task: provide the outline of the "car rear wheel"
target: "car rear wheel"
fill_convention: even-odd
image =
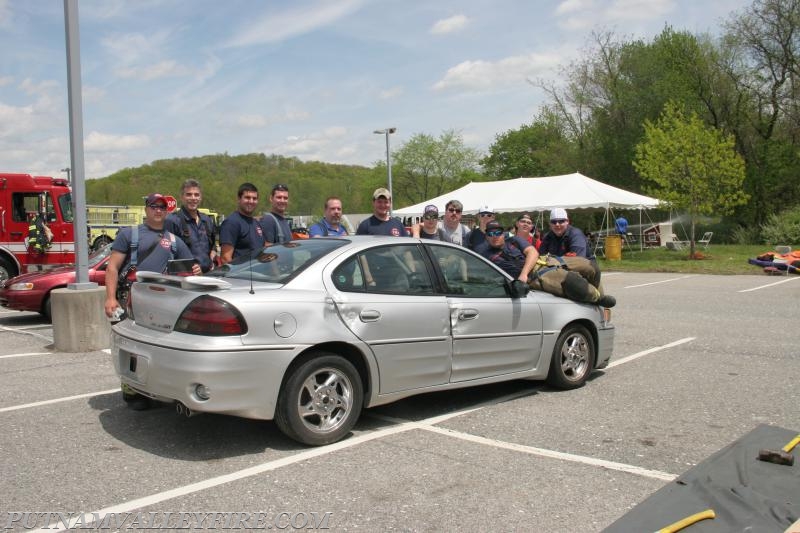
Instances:
[[[286,380],[279,395],[275,418],[276,423],[282,432],[291,438],[308,445],[322,445],[336,442],[348,434],[359,417],[363,402],[363,389],[360,377],[354,366],[347,360],[339,356],[327,353],[321,353],[296,367]]]
[[[593,368],[595,359],[595,349],[592,336],[584,326],[573,324],[564,329],[559,336],[554,349],[551,365],[547,380],[553,386],[563,389],[571,389],[581,387],[585,383]]]
[[[114,241],[112,238],[106,235],[102,235],[96,239],[92,245],[92,251],[96,251],[100,249],[104,246]]]

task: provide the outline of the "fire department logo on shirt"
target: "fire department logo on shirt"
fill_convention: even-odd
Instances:
[[[395,228],[392,228],[391,231],[392,236],[400,236],[400,232],[399,229]]]
[[[258,236],[261,237],[263,236],[263,232],[262,227],[258,224],[257,223],[255,229]]]
[[[162,237],[161,241],[160,242],[160,246],[165,249],[169,249],[171,247],[171,243],[170,239],[166,237]]]

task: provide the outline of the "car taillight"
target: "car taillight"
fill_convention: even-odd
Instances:
[[[192,334],[213,336],[240,335],[247,333],[247,325],[240,312],[230,304],[212,296],[204,295],[191,302],[181,314],[175,326],[174,331]]]

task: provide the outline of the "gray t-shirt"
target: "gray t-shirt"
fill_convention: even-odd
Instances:
[[[439,226],[443,233],[446,241],[466,247],[468,246],[469,238],[468,238],[470,231],[466,225],[460,223],[455,229],[452,230],[448,229],[443,223]]]

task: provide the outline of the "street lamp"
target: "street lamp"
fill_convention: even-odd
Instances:
[[[392,203],[390,203],[390,209],[389,213],[391,218],[393,209],[393,197],[392,178],[389,135],[395,133],[397,129],[395,126],[381,130],[376,130],[372,133],[383,135],[385,135],[386,143],[387,176],[388,188],[390,195],[392,195]]]
[[[61,172],[66,172],[67,176],[67,180],[68,184],[71,184],[70,175],[71,171],[71,167],[67,167],[65,168],[60,169]]]

